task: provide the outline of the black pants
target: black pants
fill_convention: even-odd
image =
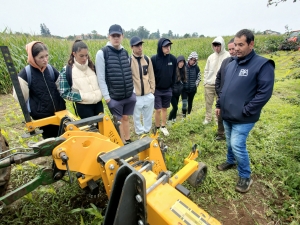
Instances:
[[[169,115],[168,121],[169,120],[176,119],[178,108],[178,104],[180,95],[176,96],[173,95],[171,99],[172,110],[171,111]]]
[[[190,114],[192,109],[193,101],[194,97],[196,93],[196,91],[194,92],[187,92],[183,91],[182,94],[182,101],[186,100],[187,98],[188,103],[187,110],[186,108],[182,108],[182,113],[185,114],[186,114],[187,111],[189,115]]]
[[[82,119],[90,117],[95,116],[102,112],[102,113],[104,112],[103,105],[102,101],[99,102],[95,104],[85,104],[75,103],[77,112],[80,118]]]
[[[59,126],[55,125],[47,125],[39,128],[42,130],[43,130],[43,131],[42,135],[43,139],[54,137],[57,137],[58,136]]]

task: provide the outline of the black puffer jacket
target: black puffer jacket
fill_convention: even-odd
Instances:
[[[54,81],[47,67],[43,73],[38,69],[31,66],[31,83],[29,87],[29,102],[31,111],[30,115],[34,120],[45,118],[51,116],[53,116],[55,112],[60,111],[66,109],[65,102],[58,92],[55,82],[59,76],[59,72],[53,67],[55,79]],[[27,74],[24,68],[19,74],[20,77],[28,83]]]
[[[199,79],[198,77],[200,73],[200,69],[197,64],[190,66],[187,63],[186,67],[187,75],[187,82],[184,83],[184,91],[187,92],[195,92],[197,91],[196,80]]]
[[[105,56],[105,70],[106,75],[105,78],[109,93],[111,98],[116,100],[120,100],[125,99],[131,97],[133,90],[133,82],[131,70],[128,53],[124,48],[118,50],[110,46],[107,46],[102,49]],[[106,50],[104,48],[108,48]]]

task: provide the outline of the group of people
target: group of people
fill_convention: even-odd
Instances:
[[[175,123],[177,114],[179,98],[182,97],[182,112],[183,118],[192,111],[194,97],[201,79],[200,69],[197,64],[198,56],[196,52],[191,52],[186,61],[183,55],[176,57],[170,53],[172,44],[171,40],[164,38],[159,39],[157,47],[157,53],[150,58],[143,54],[143,41],[138,37],[131,38],[130,43],[132,52],[130,56],[122,45],[123,35],[123,30],[120,25],[114,24],[109,29],[107,45],[97,52],[94,64],[90,59],[87,45],[81,39],[74,42],[67,65],[59,73],[55,68],[48,64],[48,48],[41,42],[35,41],[26,45],[26,50],[28,54],[28,65],[19,74],[19,81],[29,112],[33,119],[41,119],[52,115],[56,112],[66,108],[64,99],[72,101],[80,118],[85,118],[103,113],[104,109],[102,99],[104,99],[112,115],[120,121],[120,136],[124,144],[131,143],[130,134],[129,116],[133,116],[135,133],[139,135],[148,133],[152,126],[152,117],[154,108],[155,128],[160,130],[164,135],[168,137],[167,120]],[[215,140],[226,139],[227,149],[227,160],[216,168],[222,172],[237,165],[239,179],[235,189],[240,192],[247,192],[252,184],[249,156],[246,147],[246,140],[250,131],[259,118],[262,108],[271,97],[274,83],[274,62],[257,55],[254,50],[254,35],[250,30],[242,29],[228,44],[229,52],[225,50],[225,43],[222,37],[215,38],[211,43],[214,53],[209,56],[204,71],[204,81],[206,112],[203,124],[209,124],[212,120],[212,106],[216,97],[216,122],[218,126],[218,135]],[[43,138],[56,137],[58,133],[58,127],[54,125],[49,125],[41,128],[43,132]],[[167,111],[171,103],[172,109],[167,118]]]

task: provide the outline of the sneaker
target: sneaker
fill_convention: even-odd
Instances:
[[[206,125],[210,123],[211,122],[205,119],[203,122],[203,125]]]
[[[221,171],[226,171],[226,170],[234,168],[236,165],[237,164],[230,164],[226,162],[224,163],[223,163],[219,165],[217,165],[217,169]]]
[[[172,123],[175,123],[176,121],[176,119],[172,119]]]
[[[226,139],[224,135],[223,135],[217,135],[215,139],[217,141],[227,140]]]
[[[169,133],[166,127],[161,127],[160,129],[165,136],[169,136]]]
[[[251,185],[252,185],[253,181],[251,178],[243,178],[239,177],[239,179],[235,188],[235,190],[242,193],[246,193],[249,190]]]

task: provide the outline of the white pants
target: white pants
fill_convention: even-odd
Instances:
[[[136,96],[136,102],[133,115],[133,119],[135,128],[135,133],[139,135],[144,133],[145,132],[149,132],[151,128],[152,124],[152,118],[154,107],[154,95],[151,93],[148,94],[143,96]],[[141,116],[142,114],[143,124],[141,122]]]

